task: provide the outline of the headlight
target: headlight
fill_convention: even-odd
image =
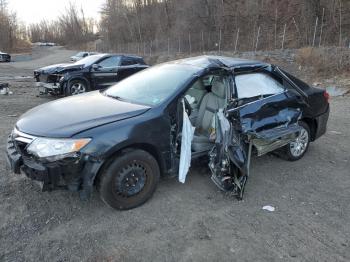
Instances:
[[[78,152],[92,140],[88,138],[80,139],[55,139],[41,138],[37,138],[31,142],[26,151],[39,157],[49,157],[69,154],[70,153]]]

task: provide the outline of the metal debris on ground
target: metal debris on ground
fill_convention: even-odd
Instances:
[[[338,131],[331,130],[330,132],[329,130],[329,133],[337,135],[342,135],[342,133]]]
[[[274,212],[275,211],[275,207],[268,205],[265,206],[264,205],[262,209],[270,212]]]
[[[10,94],[9,88],[9,84],[7,83],[0,83],[0,95],[6,95]],[[11,93],[12,95],[12,92]]]

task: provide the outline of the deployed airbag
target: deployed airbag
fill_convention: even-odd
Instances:
[[[189,168],[191,164],[191,146],[194,134],[195,129],[192,125],[188,116],[186,112],[185,107],[184,101],[182,101],[183,107],[183,123],[182,127],[181,148],[180,156],[179,173],[179,182],[184,183],[185,183],[186,178]]]

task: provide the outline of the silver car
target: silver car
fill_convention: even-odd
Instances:
[[[95,52],[80,52],[75,55],[71,57],[70,56],[70,61],[73,62],[79,61],[80,60],[88,56],[98,54]]]

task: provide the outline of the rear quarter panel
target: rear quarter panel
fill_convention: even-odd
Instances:
[[[327,112],[329,105],[324,95],[324,90],[318,88],[310,87],[309,88],[306,92],[308,96],[308,99],[309,107],[305,108],[304,115],[310,117],[316,117]]]
[[[283,70],[282,70],[284,74],[298,86],[303,91],[307,94],[307,101],[309,105],[304,107],[303,110],[304,117],[313,118],[325,113],[329,110],[329,105],[325,97],[324,96],[324,92],[325,90],[318,88],[312,87],[298,78],[294,76]]]

